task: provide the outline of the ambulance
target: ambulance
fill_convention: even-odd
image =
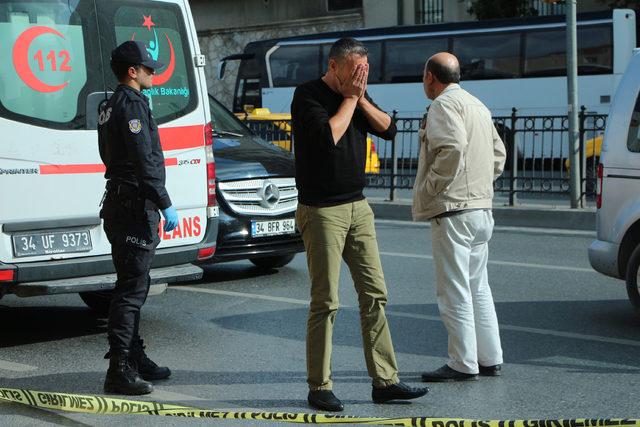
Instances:
[[[10,293],[22,297],[78,292],[87,305],[103,313],[108,308],[109,292],[115,285],[115,277],[109,243],[103,231],[99,213],[105,185],[104,168],[99,155],[97,137],[100,105],[112,94],[118,84],[109,66],[111,50],[126,40],[143,41],[152,57],[167,65],[153,77],[154,87],[145,91],[160,129],[160,138],[166,161],[167,189],[180,217],[180,225],[171,232],[158,231],[161,239],[151,272],[152,283],[161,289],[168,283],[199,278],[203,271],[191,263],[212,257],[215,251],[218,215],[215,187],[215,166],[212,147],[212,131],[204,71],[205,59],[200,53],[195,27],[187,1],[68,0],[1,1],[0,6],[0,176],[0,297]]]

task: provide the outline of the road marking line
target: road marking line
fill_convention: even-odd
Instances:
[[[520,332],[566,338],[598,342],[610,344],[627,345],[627,346],[640,347],[640,341],[605,337],[594,335],[535,328],[504,324],[500,324],[500,329],[509,331]],[[236,292],[184,286],[171,287],[171,289],[213,294],[235,297],[282,302],[308,306],[309,302],[305,300],[267,296],[265,295]],[[386,313],[390,315],[415,319],[441,322],[440,316],[425,315],[414,313],[406,313],[387,309]],[[340,308],[352,308],[341,304]]]
[[[309,301],[282,297],[278,297],[266,295],[244,293],[211,289],[186,286],[172,286],[170,289],[214,294],[219,295],[257,299],[303,305],[309,306]]]
[[[578,230],[557,229],[551,228],[529,227],[503,226],[494,226],[494,230],[512,232],[525,232],[528,234],[554,235],[567,236],[590,237],[596,237],[596,231]],[[408,226],[413,226],[419,228],[431,228],[431,224],[428,222],[420,222],[397,220],[376,219],[375,222],[382,224]]]
[[[0,360],[0,370],[3,370],[19,372],[29,372],[38,370],[38,367],[8,361]]]
[[[593,341],[610,344],[626,345],[629,346],[640,347],[640,341],[631,340],[606,337],[594,335],[543,329],[504,324],[499,325],[500,330],[504,330],[552,336],[562,338],[566,338],[582,340]],[[441,322],[440,316],[424,315],[420,314],[399,312],[392,310],[386,310],[386,313],[397,316],[402,317]]]
[[[496,265],[542,269],[578,272],[585,272],[594,273],[594,270],[590,268],[573,267],[553,265],[529,263],[525,263],[504,261],[489,260],[488,264]],[[429,255],[411,254],[392,252],[380,252],[380,255],[409,258],[433,260],[433,256]]]
[[[552,356],[548,357],[545,357],[533,359],[529,359],[528,362],[532,362],[544,364],[573,365],[573,369],[583,369],[587,367],[598,369],[623,369],[638,372],[639,370],[637,366],[628,365],[626,364],[602,362],[562,356]]]

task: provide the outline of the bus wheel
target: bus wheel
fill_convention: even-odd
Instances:
[[[263,257],[255,258],[251,258],[250,261],[256,266],[263,269],[267,269],[278,268],[283,267],[291,262],[295,256],[295,253],[290,254],[279,256]]]
[[[629,299],[636,310],[640,311],[640,288],[639,290],[640,282],[640,244],[635,249],[630,257],[627,265],[626,282],[627,291]]]
[[[108,317],[110,303],[113,291],[109,290],[110,291],[105,291],[83,292],[79,293],[80,297],[87,306],[100,318],[104,318]]]

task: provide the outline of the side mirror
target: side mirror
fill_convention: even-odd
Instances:
[[[226,62],[227,61],[223,60],[217,64],[217,77],[220,81],[221,80],[223,79],[226,66]]]

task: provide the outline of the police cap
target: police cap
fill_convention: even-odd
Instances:
[[[115,62],[132,64],[137,65],[141,64],[156,71],[164,66],[164,64],[153,59],[147,50],[143,42],[131,40],[129,41],[125,41],[112,51],[111,56],[111,60]]]

